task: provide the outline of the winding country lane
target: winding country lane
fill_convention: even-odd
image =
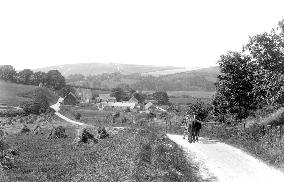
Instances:
[[[57,116],[70,123],[82,126],[87,126],[86,124],[72,120],[63,115],[59,113],[61,103],[65,99],[60,97],[57,102],[56,104],[49,106],[56,111],[55,113]]]
[[[201,137],[199,143],[188,143],[181,135],[177,135],[167,134],[169,138],[180,146],[186,152],[187,156],[191,162],[195,163],[199,168],[199,174],[202,178],[210,181],[231,182],[284,182],[284,174],[278,170],[275,169],[265,164],[259,160],[249,155],[241,150],[226,144],[217,141],[206,139]]]

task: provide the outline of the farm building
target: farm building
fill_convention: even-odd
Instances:
[[[99,94],[98,98],[97,96],[96,98],[96,102],[116,102],[116,98],[115,97],[111,97],[110,94]]]
[[[152,102],[148,102],[144,107],[146,111],[147,110],[155,108],[155,107]]]
[[[134,103],[138,104],[138,100],[133,96],[129,99],[129,101],[127,102]]]
[[[75,105],[79,103],[78,99],[77,99],[76,95],[71,92],[64,98],[63,103],[65,105]]]

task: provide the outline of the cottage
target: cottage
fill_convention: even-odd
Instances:
[[[154,109],[155,107],[153,103],[152,102],[148,102],[144,107],[146,111],[147,110]]]
[[[127,102],[138,104],[139,101],[133,96],[129,99],[129,101]]]
[[[65,105],[75,105],[79,103],[77,98],[76,95],[71,92],[64,98],[63,103]]]

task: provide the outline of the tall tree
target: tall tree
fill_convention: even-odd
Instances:
[[[47,77],[47,85],[52,88],[56,90],[60,90],[62,88],[66,85],[65,80],[65,79],[58,70],[50,70],[49,72],[48,70]]]
[[[9,65],[3,65],[1,66],[0,67],[0,79],[7,81],[14,81],[14,77],[16,73],[15,68],[14,70],[13,66]]]
[[[237,114],[238,118],[246,117],[250,109],[254,109],[255,107],[254,97],[252,93],[253,88],[254,70],[254,65],[250,61],[250,56],[245,56],[240,53],[236,52],[230,52],[226,55],[222,55],[218,63],[219,63],[220,67],[221,75],[218,76],[218,81],[216,85],[217,87],[217,92],[213,102],[214,106],[218,108],[219,112],[224,112],[224,110],[232,114]]]
[[[284,20],[280,21],[276,30],[272,29],[271,33],[267,33],[267,32],[250,37],[249,43],[245,46],[245,50],[249,53],[252,58],[252,62],[255,66],[257,68],[255,73],[254,92],[256,98],[261,105],[268,104],[279,103],[283,103],[284,93],[284,27]]]
[[[165,105],[169,103],[169,99],[167,93],[168,92],[161,91],[153,93],[153,98],[159,103],[157,104]]]
[[[35,72],[32,76],[33,83],[36,85],[39,85],[41,83],[45,85],[47,82],[47,73],[39,71],[37,72]]]
[[[23,70],[18,73],[17,74],[17,81],[18,83],[27,84],[32,84],[32,79],[33,71],[29,69],[25,69]]]
[[[134,95],[133,96],[137,99],[139,103],[144,103],[144,102],[146,99],[147,95],[142,93],[138,93],[136,92],[132,94]]]
[[[115,87],[117,88],[113,88],[112,91],[111,96],[115,97],[118,102],[128,100],[129,98],[129,97],[125,91],[121,88],[119,87]]]

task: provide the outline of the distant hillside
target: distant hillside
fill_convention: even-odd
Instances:
[[[21,103],[25,101],[29,101],[33,100],[33,96],[35,92],[41,92],[45,95],[46,95],[50,104],[55,102],[54,101],[56,100],[56,96],[49,90],[45,88],[40,88],[36,86],[30,85],[17,84],[15,83],[5,82],[1,80],[0,81],[0,104],[4,104],[12,106],[17,106]]]
[[[81,63],[77,64],[70,64],[55,66],[36,69],[33,71],[42,71],[47,72],[50,70],[59,70],[63,76],[68,76],[72,74],[83,74],[84,76],[93,75],[97,75],[105,73],[110,73],[119,72],[122,74],[144,73],[166,70],[179,69],[179,67],[163,66],[142,65],[123,64],[109,63]]]
[[[113,88],[119,86],[128,85],[132,88],[136,90],[140,90],[149,91],[154,90],[177,91],[198,91],[215,92],[215,83],[217,79],[217,75],[220,74],[219,67],[209,67],[211,68],[206,68],[172,74],[159,76],[145,75],[136,74],[124,75],[118,72],[109,74],[97,75],[90,76],[84,79],[85,80],[75,81],[67,80],[68,83],[82,86],[87,86],[99,88]]]
[[[144,76],[150,75],[154,76],[158,76],[167,75],[179,73],[186,72],[198,69],[199,68],[179,68],[175,69],[165,70],[150,72],[144,73],[141,74]]]

